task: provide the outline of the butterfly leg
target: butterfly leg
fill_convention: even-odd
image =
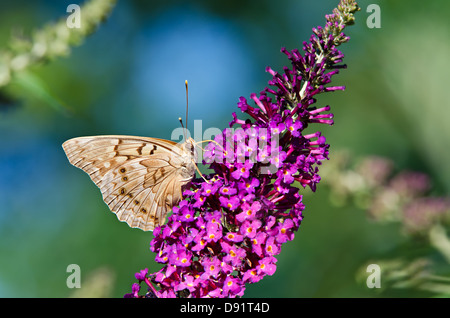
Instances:
[[[207,182],[209,184],[213,183],[212,182],[206,179],[201,172],[198,167],[194,160],[191,161],[194,163],[194,164],[196,168],[196,169],[205,182]]]

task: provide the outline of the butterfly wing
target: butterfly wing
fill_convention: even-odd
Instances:
[[[120,220],[125,222],[132,227],[140,228],[145,231],[153,230],[156,226],[164,223],[166,215],[181,199],[181,187],[190,181],[181,175],[180,170],[182,151],[175,142],[156,138],[125,136],[96,136],[75,138],[66,141],[63,146],[70,163],[86,172],[92,180],[101,190],[104,201]]]

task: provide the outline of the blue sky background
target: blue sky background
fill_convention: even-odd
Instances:
[[[48,99],[12,86],[12,103],[0,102],[0,297],[68,297],[74,292],[66,287],[66,265],[80,264],[83,280],[98,268],[107,267],[115,274],[110,296],[120,297],[131,290],[135,272],[146,267],[153,271],[160,269],[148,247],[153,236],[120,223],[103,202],[99,191],[84,173],[69,164],[61,147],[65,140],[77,136],[101,134],[127,134],[169,138],[173,129],[179,127],[178,117],[185,117],[185,80],[189,81],[189,125],[201,118],[204,129],[211,127],[226,128],[239,98],[263,90],[271,76],[265,72],[266,65],[278,70],[289,63],[279,48],[301,48],[301,43],[309,38],[312,27],[324,24],[324,15],[332,10],[338,1],[189,1],[120,1],[107,21],[68,56],[34,68],[32,72],[43,82],[51,97],[73,109],[72,113],[64,114],[49,106]],[[400,2],[375,1],[382,9],[382,29],[368,29],[365,23],[367,2],[361,1],[362,11],[358,13],[356,26],[346,29],[352,40],[342,48],[348,68],[334,78],[334,84],[348,86],[346,91],[319,97],[319,105],[331,105],[336,124],[332,127],[319,127],[331,145],[331,152],[346,149],[357,155],[382,155],[394,160],[397,170],[408,169],[421,171],[430,174],[438,195],[448,194],[450,186],[449,105],[446,86],[449,67],[447,61],[450,52],[448,20],[442,7],[431,5],[424,8],[421,1]],[[354,207],[336,208],[329,203],[327,190],[319,188],[316,194],[305,194],[306,217],[294,241],[286,244],[278,258],[278,272],[246,290],[247,297],[377,297],[376,293],[356,283],[355,276],[359,266],[369,259],[378,257],[401,246],[405,239],[395,225],[380,225],[369,221],[364,212]],[[21,29],[26,34],[48,22],[66,16],[67,1],[3,1],[0,5],[0,48],[5,46],[13,30]],[[424,17],[420,8],[428,12]]]

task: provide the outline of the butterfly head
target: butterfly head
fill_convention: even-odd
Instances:
[[[184,143],[180,145],[181,151],[182,149],[181,161],[180,165],[182,177],[184,178],[183,181],[187,181],[191,179],[195,174],[196,168],[197,152],[195,148],[195,142],[192,138],[188,138]]]
[[[191,157],[195,159],[195,162],[197,157],[196,145],[197,145],[194,139],[190,137],[185,141],[184,145],[184,150],[191,155]]]

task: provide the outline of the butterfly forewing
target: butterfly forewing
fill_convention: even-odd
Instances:
[[[70,139],[62,145],[71,164],[84,170],[101,190],[104,201],[120,220],[125,222],[132,227],[136,227],[145,231],[152,230],[156,226],[164,223],[166,215],[182,198],[180,189],[191,180],[185,176],[187,170],[193,178],[195,166],[195,155],[186,151],[184,147],[179,147],[175,142],[156,138],[125,136],[94,136]]]

